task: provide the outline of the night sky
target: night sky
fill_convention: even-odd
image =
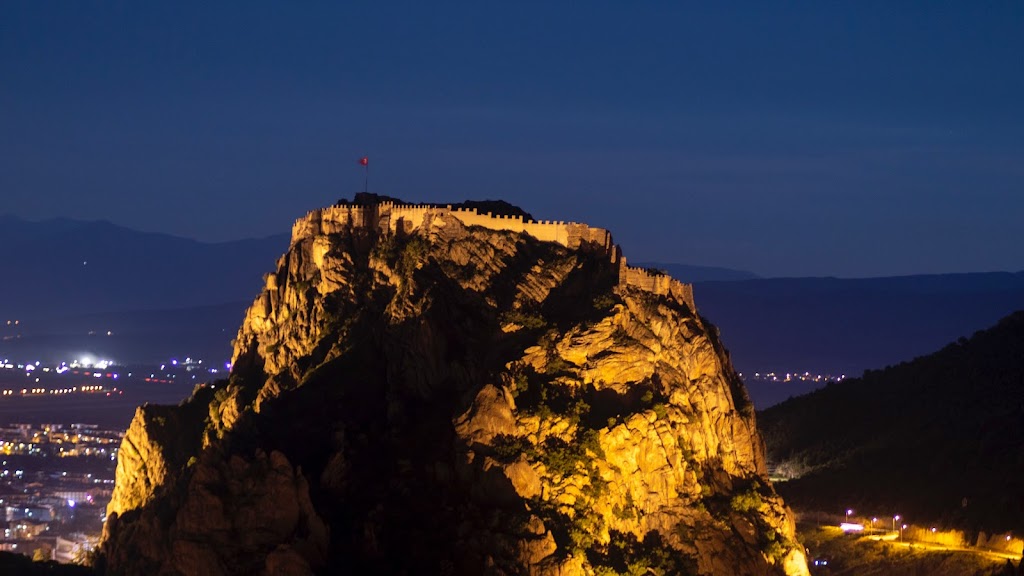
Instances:
[[[576,220],[611,229],[631,261],[660,261],[741,268],[765,275],[869,275],[1024,269],[1024,2],[708,2],[697,4],[650,2],[356,2],[6,2],[0,3],[0,211],[28,218],[104,219],[133,228],[217,241],[287,232],[294,217],[362,189],[361,155],[371,156],[370,190],[418,202],[503,198],[544,219]]]

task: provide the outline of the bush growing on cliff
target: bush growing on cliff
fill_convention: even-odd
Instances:
[[[400,288],[406,288],[414,273],[428,255],[430,246],[428,241],[418,236],[414,235],[403,241],[391,235],[386,235],[379,238],[373,249],[373,254],[388,264],[399,274]]]
[[[758,509],[762,506],[763,502],[759,494],[755,490],[751,489],[735,494],[730,501],[730,508],[734,511],[740,513],[746,513]]]
[[[615,517],[620,520],[629,521],[636,519],[636,513],[635,508],[626,506],[617,506],[613,506],[612,512]]]
[[[529,389],[529,379],[525,373],[520,371],[521,372],[515,372],[512,377],[512,384],[510,388],[511,394],[514,399],[518,399],[521,394],[526,393]]]
[[[555,356],[549,360],[545,368],[545,373],[551,375],[558,375],[567,372],[571,365],[559,356]]]
[[[503,462],[508,463],[512,462],[518,459],[520,455],[526,455],[528,459],[536,459],[536,449],[529,439],[523,436],[517,436],[505,434],[498,434],[493,439],[491,443],[491,447],[494,451],[496,459]]]
[[[696,574],[697,569],[695,560],[682,554],[665,544],[657,532],[650,532],[643,541],[638,541],[635,535],[612,530],[610,534],[610,543],[602,550],[591,550],[587,552],[588,560],[595,569],[595,574],[604,575],[622,575],[639,576],[646,575],[669,576]]]
[[[538,374],[528,367],[518,367],[513,371],[511,392],[519,410],[545,418],[560,416],[567,418],[572,424],[578,424],[587,417],[591,409],[580,389],[558,381],[556,375],[548,372]],[[564,361],[559,360],[562,364],[567,365]]]
[[[208,406],[210,419],[211,422],[219,422],[219,410],[223,403],[228,399],[230,392],[226,383],[216,388],[213,397]]]
[[[501,315],[500,320],[502,324],[514,324],[522,326],[528,330],[535,330],[545,328],[547,324],[546,320],[540,314],[532,313],[528,313],[522,310],[509,310]]]
[[[418,236],[412,236],[405,244],[402,248],[400,259],[398,266],[403,278],[409,279],[418,266],[424,259],[429,249],[429,242]]]
[[[372,254],[381,259],[390,263],[393,263],[397,257],[399,247],[397,238],[392,235],[383,235],[378,237],[372,249]]]
[[[598,431],[591,429],[589,429],[582,432],[579,436],[579,442],[582,448],[593,453],[600,458],[605,458],[605,453],[599,442],[600,435]]]
[[[667,409],[665,404],[661,403],[657,403],[652,406],[652,409],[656,415],[659,420],[667,418]]]
[[[601,294],[595,297],[592,303],[593,309],[601,311],[605,311],[609,310],[617,304],[621,302],[621,299],[612,292]]]
[[[787,551],[787,547],[777,532],[772,529],[768,529],[763,532],[759,531],[759,547],[766,557],[773,559],[776,564],[781,563]]]
[[[558,475],[565,476],[573,474],[586,457],[585,450],[579,444],[570,444],[557,437],[549,437],[544,442],[543,449],[540,453],[540,459],[551,472]]]

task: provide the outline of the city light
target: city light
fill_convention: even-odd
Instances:
[[[784,373],[771,371],[769,372],[754,372],[752,380],[775,382],[791,382],[795,381],[808,382],[818,382],[823,383],[838,382],[846,379],[846,375],[842,374],[838,376],[826,373],[812,373],[808,371],[801,372],[797,371]],[[743,373],[739,373],[741,378],[746,378]]]
[[[20,470],[4,461],[0,469],[0,514],[6,510],[5,534],[0,534],[10,551],[35,550],[38,540],[59,537],[93,547],[97,542],[86,542],[81,529],[86,518],[95,523],[94,534],[97,539],[105,517],[104,510],[113,488],[118,451],[124,432],[102,430],[90,425],[68,424],[18,424],[8,421],[0,424],[0,456],[19,459]],[[161,386],[188,383],[188,392],[197,384],[207,386],[217,378],[221,361],[208,361],[190,356],[181,361],[167,360],[158,374],[155,368],[161,364],[120,365],[108,358],[80,352],[63,360],[27,358],[0,358],[0,403],[7,402],[10,415],[17,413],[24,397],[30,412],[37,412],[46,405],[58,408],[81,403],[88,394],[88,402],[106,402],[118,396],[129,397],[137,385]],[[176,394],[179,388],[168,388],[168,393]]]
[[[33,386],[19,389],[13,386],[0,388],[0,397],[9,396],[59,396],[76,393],[103,393],[109,396],[115,393],[119,395],[123,393],[116,388],[108,388],[101,385],[82,385],[80,378],[87,377],[93,380],[121,380],[123,375],[131,379],[135,372],[129,372],[125,375],[113,369],[117,366],[112,360],[106,359],[97,360],[90,355],[83,355],[69,361],[56,362],[51,365],[44,365],[42,361],[36,360],[24,363],[14,362],[7,358],[0,360],[0,369],[6,369],[23,371],[22,377],[31,377]],[[219,370],[211,367],[201,359],[188,357],[183,361],[173,365],[166,364],[160,366],[165,370],[158,377],[156,372],[151,372],[149,378],[139,379],[146,382],[169,384],[177,382],[182,370],[189,373],[186,377],[192,382],[206,377],[211,380],[218,378]],[[55,385],[58,381],[64,385]]]
[[[10,469],[7,460],[0,461],[0,484],[4,491],[4,498],[0,500],[8,521],[3,535],[9,551],[18,546],[30,551],[37,547],[32,541],[45,541],[55,537],[87,551],[97,544],[102,525],[98,522],[85,533],[83,523],[76,521],[76,511],[100,517],[113,488],[115,473],[114,461],[108,457],[115,455],[123,436],[121,431],[100,429],[97,425],[75,424],[29,424],[5,423],[0,426],[0,453],[32,458],[32,469]],[[66,458],[79,458],[70,467]],[[60,561],[69,562],[72,556],[64,556]],[[83,468],[94,470],[87,473]]]

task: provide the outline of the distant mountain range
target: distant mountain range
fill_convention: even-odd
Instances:
[[[225,362],[231,358],[231,344],[250,301],[239,301],[223,304],[160,310],[140,310],[59,316],[33,321],[14,327],[0,324],[0,336],[20,335],[0,342],[0,359],[8,358],[21,362],[41,361],[45,362],[66,361],[84,356],[128,363],[162,363],[171,359],[191,357],[214,363]]]
[[[630,265],[648,268],[655,268],[666,272],[673,277],[683,282],[690,283],[714,281],[727,281],[748,280],[760,278],[759,276],[749,271],[718,267],[692,265],[675,263],[640,262],[636,263],[629,261]]]
[[[273,267],[275,260],[288,247],[288,235],[221,243],[206,243],[163,234],[138,232],[103,221],[87,222],[63,219],[33,222],[6,215],[0,217],[0,264],[5,271],[0,282],[0,320],[15,319],[32,321],[75,314],[192,307],[248,300],[260,291],[262,274]]]
[[[230,342],[250,301],[262,289],[261,278],[288,247],[289,235],[221,243],[205,243],[163,234],[144,233],[101,221],[89,222],[62,219],[34,222],[3,214],[0,218],[0,307],[0,358],[61,360],[84,353],[124,361],[154,361],[178,355],[192,355],[218,361],[230,357]],[[7,326],[7,320],[18,321],[18,326]]]
[[[1016,312],[989,329],[959,340],[932,354],[879,371],[869,371],[861,378],[837,383],[761,412],[757,421],[766,439],[769,461],[801,477],[777,486],[789,503],[817,511],[853,508],[863,514],[900,514],[916,523],[933,522],[991,532],[1024,531],[1024,311]]]
[[[697,310],[717,326],[737,368],[748,376],[748,388],[757,407],[764,407],[821,385],[803,382],[767,386],[750,381],[750,372],[805,372],[855,376],[870,368],[879,368],[919,356],[990,325],[1014,310],[1024,309],[1024,272],[996,272],[847,279],[828,277],[790,278],[762,278],[744,270],[662,263],[638,263],[642,266],[662,269],[681,281],[693,283]]]
[[[857,375],[867,368],[879,368],[924,354],[990,325],[1014,310],[1024,309],[1024,273],[997,272],[856,279],[820,278],[787,278],[732,281],[696,282],[694,290],[697,309],[719,327],[724,342],[730,349],[734,363],[740,371],[827,372]]]
[[[0,217],[0,265],[5,270],[0,281],[0,337],[21,334],[19,341],[0,341],[0,356],[7,350],[41,354],[58,345],[61,350],[113,345],[119,359],[149,358],[166,348],[166,354],[200,354],[224,357],[244,310],[261,288],[261,279],[288,247],[288,234],[222,243],[207,243],[161,234],[139,232],[105,222],[86,222],[63,219],[32,222],[8,215]],[[856,375],[867,368],[877,368],[917,356],[991,324],[1013,310],[1024,309],[1024,273],[989,273],[861,279],[813,278],[760,278],[748,271],[683,264],[641,262],[637,265],[663,269],[682,281],[694,283],[698,311],[717,325],[739,371],[818,371]],[[753,384],[750,391],[758,408],[768,406]],[[3,326],[7,318],[24,321],[16,332]],[[114,341],[96,338],[111,329]]]

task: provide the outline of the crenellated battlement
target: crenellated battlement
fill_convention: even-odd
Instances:
[[[695,312],[692,287],[664,274],[656,274],[644,269],[629,266],[608,230],[574,222],[543,220],[527,220],[517,215],[496,215],[489,212],[481,214],[476,208],[457,207],[425,204],[398,204],[387,201],[368,205],[340,204],[310,211],[294,223],[291,241],[293,245],[307,238],[340,233],[353,228],[373,229],[383,234],[409,234],[422,227],[429,227],[437,220],[451,215],[466,225],[526,234],[541,241],[557,243],[571,249],[584,248],[601,252],[619,267],[619,285],[633,287],[657,294],[671,297],[686,304]]]
[[[643,268],[627,266],[625,257],[620,258],[620,284],[624,283],[656,294],[669,296],[688,305],[692,311],[696,311],[694,301],[692,284],[683,283],[666,274],[657,274]]]

